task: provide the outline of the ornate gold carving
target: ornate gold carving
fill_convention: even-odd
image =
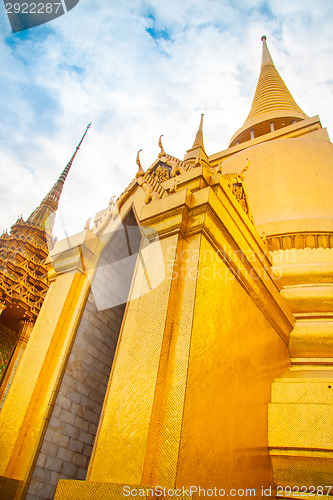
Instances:
[[[36,319],[44,299],[48,286],[47,271],[44,263],[48,253],[48,244],[46,234],[44,230],[27,224],[21,218],[11,227],[11,234],[3,234],[0,238],[0,295],[6,302],[8,309],[20,309],[22,313],[26,313],[32,320]]]
[[[232,191],[237,200],[240,204],[245,213],[249,214],[248,213],[248,209],[247,202],[243,186],[241,183],[236,183],[238,184],[233,184],[232,189]]]
[[[33,328],[34,324],[31,320],[27,318],[23,318],[20,322],[20,328],[19,341],[25,344],[27,343],[30,337],[31,332]]]
[[[151,174],[155,179],[157,182],[161,183],[169,179],[170,177],[170,173],[168,169],[159,165],[158,165],[154,172]]]
[[[229,173],[231,174],[222,174],[222,176],[227,182],[237,200],[241,206],[243,210],[248,216],[253,223],[253,218],[249,206],[248,200],[243,184],[241,177],[241,174]],[[242,171],[243,173],[248,167],[248,163]]]
[[[169,190],[169,194],[175,193],[177,190],[177,188],[179,181],[176,177],[173,182],[173,184],[170,188]]]
[[[321,233],[291,233],[276,235],[274,235],[267,237],[268,246],[271,251],[283,250],[296,249],[303,249],[308,248],[312,249],[321,248],[333,248],[333,233]]]

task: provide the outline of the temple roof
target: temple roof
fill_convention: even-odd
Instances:
[[[307,117],[295,101],[276,68],[269,52],[266,41],[266,36],[263,37],[261,70],[250,112],[243,125],[234,135],[231,140],[229,146],[235,145],[238,141],[243,142],[255,137],[262,135],[271,131],[270,122],[274,122],[274,130],[290,124],[294,121],[298,121]],[[253,129],[252,137],[250,130]]]

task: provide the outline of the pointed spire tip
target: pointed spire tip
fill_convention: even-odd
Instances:
[[[91,125],[91,123],[87,125],[86,130],[76,148],[74,153],[61,174],[58,179],[49,192],[38,207],[32,212],[27,220],[28,224],[34,225],[40,228],[45,228],[45,223],[49,216],[57,210],[59,203],[62,190],[68,174],[71,168],[74,159]],[[53,227],[53,221],[48,230],[51,234]]]
[[[204,115],[202,112],[199,126],[199,131],[203,131],[203,121]]]
[[[203,148],[204,150],[203,133],[203,119],[204,115],[202,112],[201,116],[198,130],[192,147],[191,149],[192,149],[199,146]]]

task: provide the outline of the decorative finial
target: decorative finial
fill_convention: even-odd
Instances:
[[[194,166],[196,167],[201,165],[201,151],[199,150],[195,161],[195,165]]]
[[[243,175],[248,169],[250,164],[250,160],[249,162],[248,158],[246,158],[247,162],[243,169],[242,168],[241,175]]]
[[[267,38],[264,34],[261,38],[261,41],[266,41],[267,39]]]
[[[89,217],[84,226],[84,230],[90,230],[90,224],[92,219],[93,218]]]
[[[86,126],[86,130],[83,135],[80,141],[76,147],[75,151],[71,158],[67,164],[59,179],[60,182],[64,183],[66,179],[73,162],[74,158],[75,158],[86,135],[88,131],[91,126],[91,122]]]
[[[158,156],[158,158],[165,156],[166,153],[165,153],[162,143],[161,139],[163,136],[163,134],[162,134],[159,139],[158,144],[161,150]]]
[[[143,169],[140,161],[139,154],[142,150],[143,149],[140,149],[137,154],[136,162],[139,168],[137,173],[136,176],[137,177],[144,175],[145,173]]]
[[[177,188],[179,181],[176,176],[175,178],[174,176],[174,181],[172,186],[169,189],[169,194],[175,193],[177,190]]]
[[[248,170],[250,163],[250,161],[246,157],[247,162],[246,164],[239,175],[238,176],[239,178],[243,183],[244,179],[244,173]]]
[[[203,128],[203,121],[204,113],[202,113],[201,116],[201,118],[199,126],[199,130],[201,130],[202,132]]]

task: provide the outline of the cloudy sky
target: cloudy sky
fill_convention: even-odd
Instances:
[[[333,137],[333,0],[242,0],[80,0],[78,5],[62,17],[41,26],[13,35],[2,1],[0,7],[0,94],[0,231],[10,227],[21,213],[25,219],[49,190],[65,166],[90,120],[92,126],[78,155],[64,189],[55,232],[62,239],[64,232],[71,234],[82,230],[86,220],[108,205],[110,197],[121,193],[136,173],[136,152],[142,148],[141,159],[144,168],[148,168],[158,156],[158,135],[164,134],[163,142],[165,151],[182,159],[194,139],[201,113],[205,113],[204,124],[206,152],[210,154],[225,149],[231,136],[243,123],[249,111],[259,73],[261,54],[261,35],[265,34],[275,64],[300,107],[310,116],[319,114],[323,125]]]

